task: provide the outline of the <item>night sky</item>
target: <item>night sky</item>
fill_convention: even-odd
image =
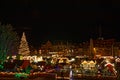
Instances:
[[[102,36],[103,37],[107,39],[110,38],[114,38],[118,40],[119,42],[120,38],[120,28],[119,30],[120,24],[120,7],[119,2],[118,2],[115,0],[89,0],[0,0],[0,22],[4,24],[11,24],[16,30],[20,35],[24,30],[26,33],[27,38],[30,44],[38,46],[36,45],[38,45],[45,41],[49,40],[54,42],[55,41],[60,40],[64,40],[74,42],[79,42],[88,41],[90,37],[91,38],[98,38],[100,33],[100,27]]]

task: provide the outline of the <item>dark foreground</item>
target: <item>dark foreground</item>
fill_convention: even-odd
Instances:
[[[28,77],[23,76],[19,77],[15,77],[15,75],[11,73],[12,74],[3,73],[1,74],[0,75],[0,80],[120,80],[116,78],[118,77],[114,76],[99,76],[101,75],[97,76],[84,75],[80,75],[74,76],[71,78],[69,76],[67,77],[58,77],[56,74],[52,73],[46,73],[32,74],[26,76]]]

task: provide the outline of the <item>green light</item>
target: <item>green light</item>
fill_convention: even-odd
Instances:
[[[27,78],[28,77],[26,73],[16,73],[15,75],[15,79],[16,78],[20,79],[22,77],[23,78]]]

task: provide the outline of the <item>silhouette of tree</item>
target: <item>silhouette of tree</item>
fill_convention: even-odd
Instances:
[[[17,54],[18,50],[19,41],[19,37],[15,31],[14,31],[13,27],[9,24],[6,25],[0,24],[0,60],[4,61],[6,59],[7,55],[10,55]]]

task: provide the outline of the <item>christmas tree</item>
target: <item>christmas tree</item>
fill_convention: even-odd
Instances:
[[[20,44],[19,50],[18,54],[20,54],[24,56],[31,54],[30,53],[30,52],[27,40],[26,39],[25,32],[23,32]]]

